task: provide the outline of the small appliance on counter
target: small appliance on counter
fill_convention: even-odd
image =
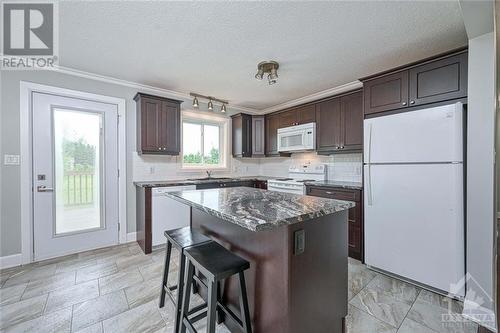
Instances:
[[[288,176],[287,178],[279,178],[271,180],[268,180],[268,190],[273,191],[277,191],[298,194],[306,194],[306,188],[305,183],[312,181],[323,181],[327,180],[327,166],[324,164],[315,164],[305,163],[307,164],[294,165],[290,166]]]

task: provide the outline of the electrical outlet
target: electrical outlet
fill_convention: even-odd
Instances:
[[[5,154],[4,157],[4,165],[20,165],[20,155],[9,155]]]
[[[156,173],[155,172],[155,168],[156,167],[152,166],[149,168],[149,173],[152,174]]]

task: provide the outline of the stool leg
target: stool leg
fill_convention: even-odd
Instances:
[[[192,286],[193,294],[197,294],[199,290],[198,287],[197,283],[193,278],[192,282]],[[194,274],[197,275],[197,271],[195,268]]]
[[[181,321],[180,326],[180,333],[185,333],[186,331],[186,327],[183,322],[185,318],[187,318],[189,311],[189,307],[191,288],[191,280],[193,279],[194,267],[193,265],[189,260],[187,264],[188,265],[187,274],[185,277],[184,284],[185,289],[183,295],[182,307],[181,311],[180,320]]]
[[[181,311],[183,296],[185,272],[185,257],[182,249],[180,250],[179,261],[179,269],[177,289],[177,300],[176,309],[175,328],[174,332],[178,332],[182,320],[181,317]]]
[[[244,326],[245,333],[250,333],[252,332],[250,316],[246,289],[246,285],[245,281],[244,272],[239,272],[240,292],[240,306],[242,318],[243,328]]]
[[[221,283],[219,280],[217,283],[217,301],[221,303],[222,305],[222,292]],[[224,315],[223,311],[218,308],[217,309],[217,324],[221,324],[224,320]]]
[[[208,316],[207,321],[207,333],[215,333],[216,323],[217,298],[218,282],[214,281],[209,284],[208,289],[208,296],[207,294],[208,302],[208,308],[207,312]]]
[[[161,292],[159,306],[160,308],[164,307],[166,294],[166,288],[168,288],[168,281],[169,267],[171,254],[172,244],[167,239],[166,250],[165,260],[164,267],[163,280],[161,288]]]

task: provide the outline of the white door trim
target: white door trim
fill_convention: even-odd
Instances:
[[[119,118],[118,129],[118,154],[119,176],[119,223],[120,227],[119,236],[119,242],[124,244],[127,240],[126,223],[126,123],[126,103],[125,99],[72,90],[63,88],[39,84],[31,82],[21,81],[20,84],[20,167],[21,215],[21,231],[22,245],[21,249],[22,259],[22,264],[26,264],[33,261],[33,231],[32,178],[32,123],[31,119],[32,109],[32,96],[33,92],[46,93],[75,98],[85,99],[117,105]]]

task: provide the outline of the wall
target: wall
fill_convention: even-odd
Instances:
[[[494,195],[494,150],[495,102],[494,80],[495,66],[494,35],[490,32],[469,40],[468,98],[467,169],[467,271],[472,279],[468,280],[464,313],[468,313],[471,308],[478,302],[482,311],[494,310],[494,272],[494,224],[495,220]],[[471,309],[472,313],[477,312],[477,309]],[[483,300],[478,299],[477,296],[482,296]]]

